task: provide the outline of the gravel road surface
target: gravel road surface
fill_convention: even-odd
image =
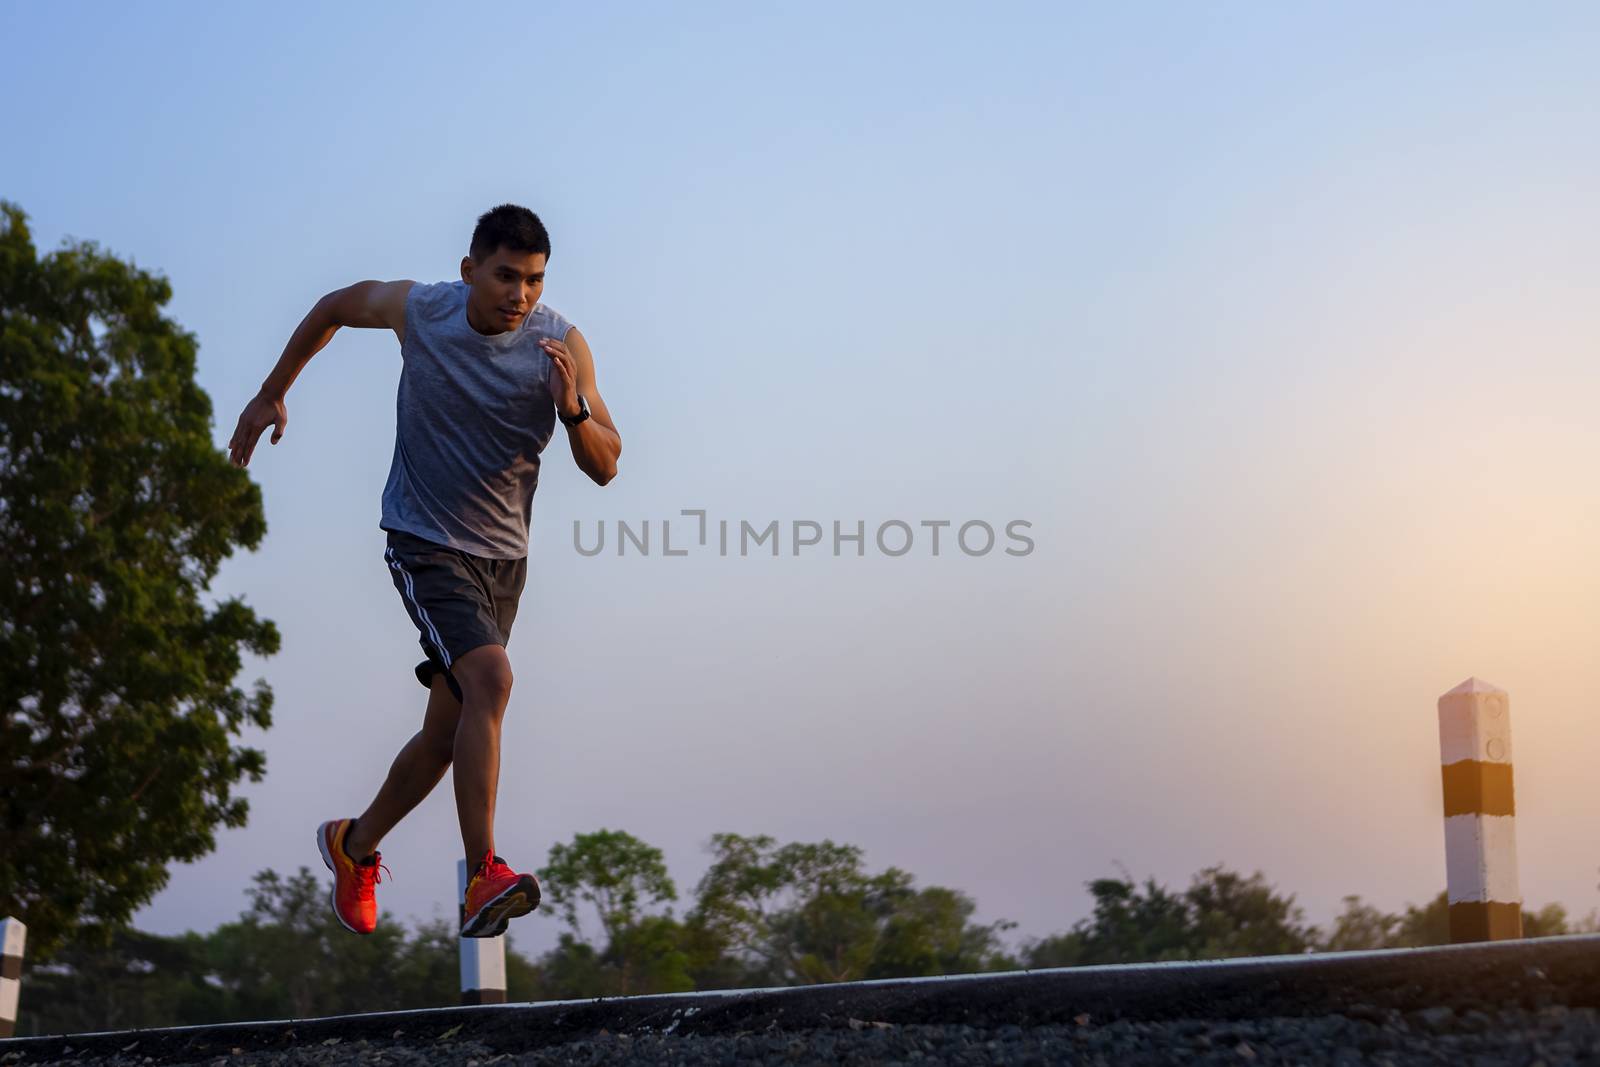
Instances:
[[[1540,1065],[1600,1064],[1600,937],[1586,936],[1449,948],[1201,963],[1070,969],[761,991],[513,1005],[0,1041],[0,1065],[271,1064],[638,1064],[941,1064],[1230,1064]]]

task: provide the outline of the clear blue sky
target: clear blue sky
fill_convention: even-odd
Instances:
[[[859,843],[870,861],[974,893],[983,913],[1044,935],[1085,913],[1084,881],[1126,868],[1177,884],[1209,862],[1261,870],[1325,921],[1349,892],[1394,909],[1444,888],[1435,698],[1474,673],[1512,693],[1523,888],[1529,902],[1597,906],[1592,789],[1600,426],[1596,426],[1600,18],[1589,5],[589,5],[60,5],[0,7],[7,117],[0,194],[22,204],[43,248],[87,237],[172,279],[172,315],[199,335],[219,447],[300,317],[323,292],[362,278],[453,278],[476,213],[507,199],[539,211],[555,241],[544,299],[584,328],[626,446],[618,479],[602,490],[582,478],[557,438],[537,497],[529,581],[510,651],[518,679],[507,726],[499,847],[523,867],[578,831],[622,827],[663,848],[687,895],[715,830]],[[255,458],[271,529],[260,552],[228,563],[215,591],[242,594],[284,631],[282,654],[248,667],[279,699],[249,825],[173,879],[138,921],[152,930],[205,929],[238,913],[252,871],[317,864],[315,824],[359,810],[422,711],[415,638],[382,564],[377,502],[391,456],[398,354],[392,337],[349,332],[315,359],[290,394],[287,437]],[[572,523],[659,520],[704,507],[714,521],[1031,521],[1034,553],[848,558],[580,557]],[[400,917],[451,911],[457,838],[448,788],[387,840],[382,907]],[[531,919],[522,944],[548,944],[554,922]]]

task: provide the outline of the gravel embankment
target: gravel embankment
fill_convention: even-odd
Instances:
[[[1164,1064],[1500,1065],[1600,1064],[1600,936],[1438,949],[1192,964],[1079,969],[785,990],[502,1006],[0,1041],[0,1067],[64,1064],[136,1067],[152,1064],[239,1065],[603,1064],[692,1066],[728,1064],[1088,1064],[1115,1067]]]
[[[159,1062],[238,1067],[350,1065],[477,1065],[591,1065],[705,1067],[753,1064],[969,1065],[988,1064],[1077,1064],[1113,1067],[1177,1064],[1202,1065],[1312,1064],[1353,1065],[1561,1065],[1600,1062],[1600,1011],[1551,1007],[1537,1012],[1457,1013],[1448,1008],[1367,1020],[1345,1016],[1279,1017],[1229,1022],[1197,1019],[1060,1026],[980,1028],[969,1026],[858,1024],[861,1028],[700,1036],[607,1034],[520,1053],[499,1052],[477,1041],[342,1040],[335,1038],[281,1052],[266,1051]],[[134,1047],[126,1053],[73,1055],[47,1060],[0,1058],[7,1063],[67,1063],[89,1067],[129,1067],[152,1063]]]

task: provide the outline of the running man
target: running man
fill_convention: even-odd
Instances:
[[[580,330],[540,301],[550,250],[548,232],[533,211],[506,203],[478,219],[458,282],[363,281],[323,296],[292,334],[278,362],[241,415],[229,446],[231,462],[246,467],[265,428],[272,426],[274,446],[287,430],[285,394],[307,362],[343,327],[389,328],[400,342],[402,367],[398,390],[396,443],[379,525],[387,532],[386,568],[419,635],[425,659],[414,672],[429,694],[422,728],[402,747],[373,801],[358,817],[328,820],[317,831],[319,851],[335,878],[331,903],[340,922],[355,933],[372,933],[377,921],[374,885],[381,881],[379,843],[433,788],[453,764],[458,817],[468,864],[477,864],[466,891],[461,936],[491,937],[538,905],[540,890],[534,875],[516,872],[495,852],[493,834],[501,726],[514,680],[505,649],[526,577],[529,523],[542,452],[560,419],[577,465],[600,486],[614,478],[622,442],[596,386],[593,357]]]

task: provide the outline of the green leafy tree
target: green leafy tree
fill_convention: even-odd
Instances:
[[[857,870],[844,877],[821,882],[813,893],[802,888],[793,904],[769,916],[769,950],[783,980],[810,984],[847,981],[864,978],[878,953],[884,929],[894,909],[895,897],[904,892],[907,876],[895,869],[873,878]],[[794,886],[807,886],[808,849],[833,850],[830,841],[817,846],[805,845],[790,849],[796,861]],[[859,853],[852,846],[853,862],[859,862]]]
[[[930,886],[914,891],[908,885],[889,917],[878,952],[867,971],[867,978],[945,975],[1000,969],[1013,969],[1019,964],[1005,952],[1001,934],[1017,924],[1004,920],[984,925],[973,921],[977,906],[970,896],[946,887]]]
[[[1319,946],[1323,951],[1342,951],[1367,950],[1396,947],[1401,917],[1364,903],[1359,895],[1349,895],[1343,898],[1344,909],[1336,919],[1332,930]]]
[[[1095,902],[1091,917],[1077,924],[1069,935],[1053,939],[1059,947],[1074,946],[1076,958],[1060,960],[1040,959],[1036,951],[1029,954],[1033,966],[1138,962],[1193,958],[1194,939],[1188,906],[1182,895],[1171,892],[1150,877],[1141,888],[1129,878],[1115,879],[1105,878],[1092,881],[1088,887]]]
[[[166,883],[168,863],[198,859],[214,847],[216,827],[244,825],[248,805],[233,792],[240,779],[260,780],[265,765],[261,751],[233,744],[246,726],[268,727],[271,692],[259,681],[249,694],[234,685],[244,651],[266,656],[278,650],[278,632],[236,598],[206,607],[201,598],[225,557],[259,543],[266,529],[259,489],[211,443],[211,401],[194,381],[197,341],[160,312],[172,294],[167,281],[80,242],[37,256],[21,209],[0,201],[0,560],[0,768],[0,913],[20,915],[30,926],[30,954],[42,959],[80,928],[103,941]]]
[[[205,939],[196,933],[168,938],[120,927],[106,942],[64,944],[48,963],[30,963],[24,971],[18,1031],[21,1036],[170,1025],[179,1022],[208,1023],[229,1019],[226,993],[205,978],[208,970]]]
[[[1185,894],[1195,932],[1195,957],[1202,958],[1296,954],[1313,950],[1318,933],[1305,922],[1303,910],[1294,903],[1294,895],[1280,896],[1258,871],[1246,877],[1219,865],[1204,869],[1195,876]]]
[[[807,984],[864,969],[874,953],[880,915],[869,914],[867,879],[861,867],[861,850],[828,842],[779,846],[772,837],[718,833],[711,838],[712,864],[697,887],[697,903],[691,921],[742,963],[748,977],[741,984]]]
[[[406,938],[403,925],[381,922],[373,935],[353,936],[338,923],[328,904],[328,884],[303,866],[287,879],[270,870],[257,874],[249,892],[251,907],[238,921],[221,926],[210,936],[211,966],[245,1018],[293,1018],[451,1003],[443,989],[418,1004],[391,981]]]
[[[1085,965],[1088,950],[1083,936],[1078,930],[1069,931],[1034,940],[1024,946],[1022,954],[1023,965],[1029,968],[1055,968]]]
[[[1565,907],[1558,903],[1551,903],[1539,909],[1524,909],[1522,913],[1523,937],[1528,938],[1536,938],[1566,935],[1572,932]]]
[[[704,915],[697,909],[684,918],[680,931],[679,946],[684,954],[686,971],[693,988],[705,990],[742,988],[758,983],[744,960],[730,952],[730,945],[717,929],[708,926]]]
[[[687,957],[679,943],[681,927],[671,917],[670,907],[663,916],[647,913],[644,908],[676,900],[677,891],[660,850],[625,832],[604,830],[575,835],[571,844],[555,844],[539,874],[548,902],[570,929],[542,966],[547,980],[572,996],[684,991],[693,988]],[[588,943],[583,936],[579,908],[594,910],[605,938],[603,951]]]
[[[1095,903],[1092,914],[1068,932],[1030,944],[1023,955],[1029,966],[1036,967],[1214,958],[1306,952],[1316,945],[1317,931],[1305,924],[1302,911],[1291,897],[1277,895],[1259,871],[1247,877],[1215,865],[1195,874],[1187,891],[1175,893],[1150,878],[1140,887],[1130,877],[1096,880],[1088,884]]]
[[[1450,944],[1447,892],[1441,892],[1422,907],[1407,904],[1391,947],[1417,947]]]
[[[600,924],[608,939],[637,920],[645,904],[676,900],[677,892],[660,851],[626,832],[603,829],[589,834],[576,834],[571,845],[557,843],[551,848],[546,865],[538,872],[545,891],[544,898],[578,937],[582,936],[579,906],[588,905],[598,914]]]
[[[864,870],[860,848],[828,842],[779,845],[770,837],[721,833],[711,839],[713,863],[699,883],[696,907],[686,926],[696,935],[742,966],[746,984],[804,984],[996,968],[1009,962],[1001,955],[998,934],[1011,924],[976,925],[970,921],[974,906],[966,896],[938,886],[917,890],[910,875],[893,867],[875,875]],[[717,953],[700,952],[697,959],[717,959]]]
[[[567,930],[559,935],[557,946],[540,957],[538,965],[541,994],[560,999],[586,998],[616,995],[619,985],[617,977],[607,965],[600,949]]]
[[[608,945],[604,958],[619,977],[619,993],[657,993],[690,991],[697,987],[689,971],[689,957],[685,947],[683,925],[669,915],[645,915],[617,932]]]
[[[440,916],[418,924],[398,947],[389,984],[397,1001],[411,1007],[442,1006],[457,1003],[460,997],[460,950],[459,923]],[[513,989],[533,990],[523,977],[527,964],[507,946],[506,951],[508,999],[513,999]]]

